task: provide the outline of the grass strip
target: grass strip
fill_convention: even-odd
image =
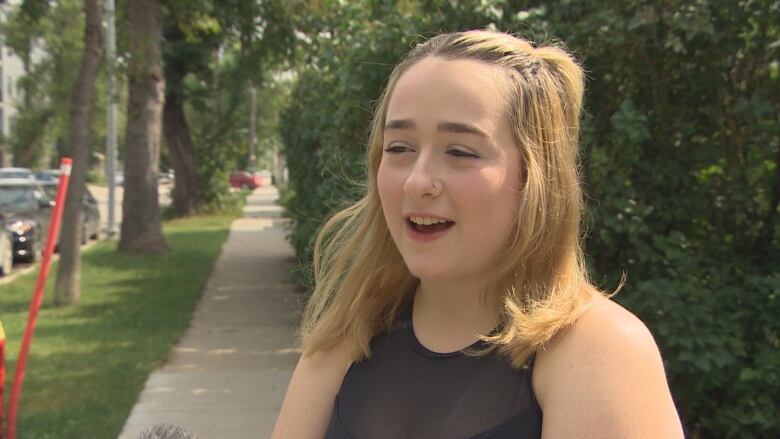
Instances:
[[[195,217],[164,222],[164,232],[171,251],[166,255],[139,256],[116,253],[117,241],[100,241],[82,253],[81,302],[76,306],[55,308],[52,301],[56,262],[52,266],[28,361],[17,425],[17,437],[43,439],[117,438],[149,373],[165,363],[171,349],[187,327],[215,261],[228,234],[235,215]],[[0,317],[7,332],[7,400],[38,270],[0,287]]]

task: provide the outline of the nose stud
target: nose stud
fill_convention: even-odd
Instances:
[[[434,179],[431,183],[431,190],[429,191],[429,195],[434,197],[438,197],[441,193],[443,185],[440,181]]]

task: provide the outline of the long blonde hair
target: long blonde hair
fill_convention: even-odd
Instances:
[[[335,214],[321,229],[314,250],[315,289],[305,309],[301,330],[304,356],[346,343],[355,360],[370,356],[369,342],[379,332],[390,329],[402,306],[413,292],[417,280],[410,274],[388,231],[377,190],[377,173],[382,154],[383,131],[389,99],[400,76],[415,63],[430,56],[451,60],[475,60],[503,68],[506,73],[506,105],[523,167],[524,185],[513,239],[489,282],[490,290],[502,295],[501,331],[486,339],[490,347],[510,356],[514,367],[522,367],[530,355],[545,344],[561,329],[573,323],[586,308],[590,294],[599,293],[587,278],[580,242],[582,197],[577,169],[577,148],[584,83],[582,69],[565,50],[554,46],[535,47],[526,40],[499,32],[485,31],[468,31],[437,36],[415,47],[393,70],[374,115],[367,153],[368,179],[365,195],[355,204]]]

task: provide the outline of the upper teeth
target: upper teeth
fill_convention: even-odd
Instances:
[[[446,223],[447,221],[436,218],[428,217],[410,217],[410,220],[414,223],[420,225],[429,225],[441,223]]]

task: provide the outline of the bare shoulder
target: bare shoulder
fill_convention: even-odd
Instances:
[[[352,362],[352,349],[344,343],[327,351],[314,354],[301,356],[293,373],[278,417],[271,437],[288,439],[323,437],[333,410],[333,404],[347,370]]]
[[[641,354],[660,359],[660,355],[655,340],[646,325],[637,317],[622,306],[611,300],[597,296],[589,307],[572,327],[568,328],[557,335],[553,339],[540,354],[540,357],[549,357],[556,366],[562,358],[572,360],[584,355],[598,357],[605,355],[618,359],[626,357],[628,353]]]
[[[667,382],[659,349],[651,333],[643,322],[616,302],[597,296],[591,306],[574,325],[557,335],[537,356],[533,383],[536,394],[544,413],[543,436],[547,438],[611,437],[616,438],[678,438],[684,436]]]

